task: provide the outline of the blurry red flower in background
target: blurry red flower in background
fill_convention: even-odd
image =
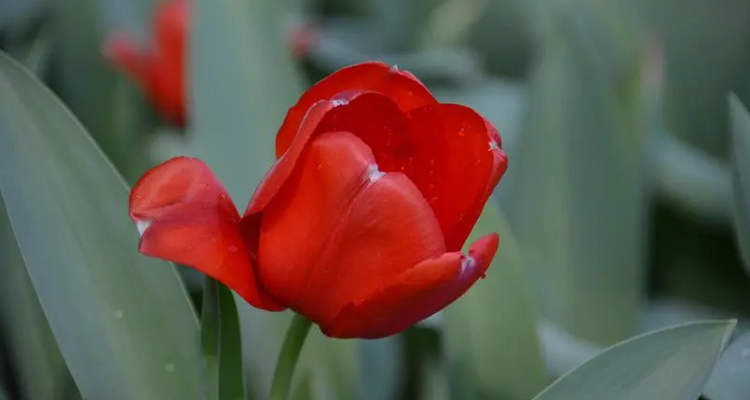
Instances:
[[[184,128],[186,121],[186,65],[188,61],[186,57],[187,36],[190,28],[191,8],[189,0],[163,0],[158,3],[149,41],[146,46],[141,46],[129,32],[121,30],[113,32],[105,41],[103,51],[106,57],[112,61],[115,66],[134,80],[164,118],[177,127]],[[290,52],[297,58],[304,57],[316,35],[317,27],[313,24],[301,23],[292,27],[289,32],[288,44]]]
[[[172,159],[146,173],[131,191],[130,214],[141,232],[140,250],[143,254],[189,265],[223,282],[255,307],[272,311],[290,308],[318,324],[325,335],[342,338],[378,338],[394,334],[448,306],[484,275],[498,247],[498,234],[487,235],[472,244],[467,255],[460,251],[494,188],[508,168],[498,132],[481,116],[465,106],[439,103],[414,75],[374,61],[341,69],[310,88],[288,112],[276,140],[277,161],[261,183],[241,217],[223,186],[200,159],[181,157]]]
[[[104,53],[120,69],[134,80],[146,94],[166,120],[179,127],[184,127],[186,118],[185,79],[186,36],[190,20],[190,5],[188,0],[169,0],[159,2],[152,28],[150,42],[143,48],[125,31],[114,32],[105,42]]]

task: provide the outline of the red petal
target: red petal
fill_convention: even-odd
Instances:
[[[304,93],[298,101],[289,111],[277,135],[276,142],[276,152],[277,158],[281,157],[288,149],[299,129],[300,124],[308,110],[313,104],[321,100],[330,100],[339,93],[352,90],[357,91],[368,91],[380,93],[393,100],[404,113],[424,105],[437,103],[434,97],[424,85],[412,74],[387,65],[380,62],[365,62],[340,69],[317,83]]]
[[[104,57],[112,62],[118,68],[136,82],[142,89],[148,89],[149,79],[147,62],[143,55],[134,38],[128,33],[124,31],[116,31],[105,39],[102,51]]]
[[[302,122],[300,126],[299,133],[289,151],[274,164],[256,189],[248,205],[244,214],[245,218],[263,210],[278,192],[292,173],[308,142],[313,135],[319,123],[325,116],[327,112],[336,107],[335,103],[328,101],[320,101],[312,106]]]
[[[507,159],[501,149],[497,132],[485,119],[468,107],[452,104],[440,104],[417,109],[409,114],[410,137],[414,147],[413,154],[401,168],[417,186],[431,205],[445,237],[447,251],[457,251],[463,246],[489,197],[507,167]]]
[[[483,277],[497,251],[499,238],[497,234],[490,234],[473,243],[467,257],[457,252],[444,254],[438,258],[429,259],[402,273],[399,277],[345,306],[331,324],[321,326],[321,330],[329,337],[376,339],[396,334],[448,306],[462,295],[479,279]]]
[[[190,266],[220,281],[235,291],[249,303],[258,308],[275,311],[286,308],[267,293],[260,285],[255,276],[248,251],[240,233],[238,213],[225,189],[203,162],[195,158],[179,157],[170,160],[148,171],[131,191],[129,211],[132,219],[137,225],[141,234],[139,249],[143,254]]]
[[[153,32],[158,47],[172,49],[183,48],[186,40],[186,34],[189,28],[191,13],[190,2],[187,0],[169,0],[160,2],[153,25]]]
[[[343,305],[379,287],[422,260],[435,257],[444,252],[443,239],[431,210],[417,189],[403,174],[379,172],[371,151],[360,139],[347,132],[330,132],[322,135],[313,140],[284,187],[262,213],[259,248],[259,274],[265,286],[285,304],[318,323],[329,322]]]
[[[405,116],[393,101],[377,93],[350,92],[332,100],[316,103],[301,124],[300,131],[289,149],[271,170],[251,201],[245,215],[260,212],[284,184],[309,141],[320,133],[338,131],[351,132],[366,143],[374,154],[379,168],[385,172],[404,172],[417,187],[430,204],[441,227],[448,251],[457,251],[462,247],[489,197],[507,168],[507,159],[500,147],[500,137],[490,123],[471,109],[460,105],[442,104],[419,107]]]

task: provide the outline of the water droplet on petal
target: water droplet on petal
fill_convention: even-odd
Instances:
[[[239,252],[238,251],[238,247],[233,245],[230,245],[228,248],[229,251],[233,253]]]

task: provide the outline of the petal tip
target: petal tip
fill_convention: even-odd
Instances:
[[[146,231],[151,225],[152,221],[144,219],[145,220],[135,220],[136,227],[140,235],[142,238]]]

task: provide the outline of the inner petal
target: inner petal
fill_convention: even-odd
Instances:
[[[479,114],[464,106],[449,104],[439,104],[422,106],[405,115],[394,102],[376,93],[360,94],[346,105],[330,110],[316,128],[316,133],[335,131],[345,131],[353,133],[370,147],[381,170],[385,172],[402,172],[413,182],[430,205],[440,225],[449,251],[455,251],[462,247],[483,206],[497,181],[492,179],[496,153],[503,154],[499,147],[497,134],[489,131],[487,123]]]
[[[280,299],[315,322],[330,321],[343,305],[364,292],[368,292],[421,261],[444,252],[443,238],[431,209],[412,182],[401,173],[385,173],[378,168],[371,151],[363,141],[348,132],[329,132],[314,139],[284,186],[263,212],[259,238],[259,268],[262,282]]]

